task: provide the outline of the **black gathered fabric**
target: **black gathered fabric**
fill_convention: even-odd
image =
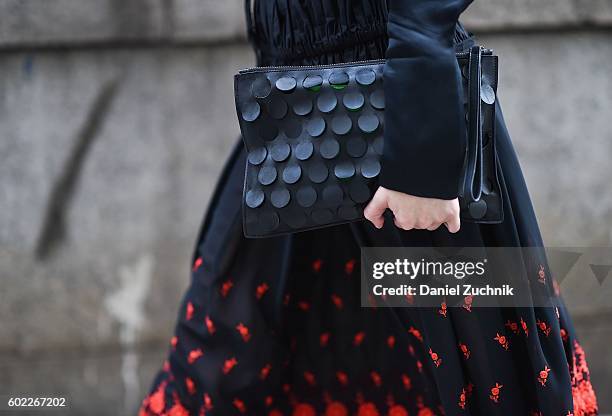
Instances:
[[[542,240],[516,155],[497,102],[497,144],[505,195],[505,222],[494,225],[463,224],[459,234],[449,234],[444,227],[434,231],[399,231],[388,218],[380,231],[365,221],[268,239],[244,239],[240,211],[246,157],[240,140],[229,158],[203,222],[193,258],[191,283],[181,304],[175,332],[170,341],[168,357],[141,405],[140,415],[405,416],[458,415],[597,415],[597,405],[586,360],[563,302],[557,296],[548,308],[477,308],[477,300],[467,298],[460,308],[360,308],[360,246],[542,246]],[[383,169],[384,185],[407,193],[444,198],[457,196],[453,180],[464,131],[458,128],[456,62],[448,59],[474,41],[456,20],[469,2],[452,0],[282,0],[259,0],[253,5],[253,34],[259,65],[303,65],[390,58],[384,77],[387,99]],[[525,272],[533,289],[558,294],[559,287],[550,276],[544,264],[527,264]]]

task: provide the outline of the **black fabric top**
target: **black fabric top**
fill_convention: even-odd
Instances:
[[[250,0],[246,0],[247,16],[250,37],[255,46],[258,65],[312,65],[372,59],[387,58],[384,74],[386,104],[385,117],[385,140],[380,179],[381,186],[413,195],[445,199],[457,198],[460,172],[463,162],[466,136],[460,74],[454,52],[470,47],[473,42],[471,36],[458,21],[459,16],[472,1],[466,0],[256,0],[251,25]]]

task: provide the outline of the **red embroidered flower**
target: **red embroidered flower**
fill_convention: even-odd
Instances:
[[[349,259],[345,264],[345,273],[347,274],[351,274],[353,273],[356,262],[356,260],[354,259]]]
[[[223,297],[227,297],[231,289],[233,288],[234,284],[232,280],[230,279],[229,279],[223,283],[221,287],[221,294]]]
[[[442,302],[441,304],[441,308],[438,311],[438,313],[444,317],[448,316],[447,315],[447,306],[446,302]]]
[[[519,332],[519,328],[517,323],[509,320],[505,323],[505,326],[511,330],[514,334],[518,334]]]
[[[241,413],[246,413],[246,407],[243,401],[237,398],[233,400],[233,404],[237,410]]]
[[[238,363],[235,357],[230,358],[232,359],[225,360],[223,365],[222,372],[227,375],[228,373],[232,371],[232,370]]]
[[[343,301],[341,297],[335,294],[332,294],[331,297],[332,301],[336,307],[336,308],[341,309],[343,308]]]
[[[404,406],[400,405],[395,405],[391,407],[390,408],[388,412],[388,416],[408,416],[408,413]]]
[[[341,371],[337,371],[339,372],[336,372],[336,377],[339,383],[345,386],[348,384],[348,377],[346,373]]]
[[[420,372],[424,371],[423,370],[423,366],[420,360],[417,360],[416,362],[417,370]]]
[[[520,324],[522,329],[527,337],[528,335],[528,327],[526,322],[525,322],[522,317],[520,320]]]
[[[267,396],[265,399],[265,405],[269,407],[270,406],[273,404],[273,397],[271,396]]]
[[[463,388],[459,397],[458,405],[461,409],[465,409],[465,408],[467,401],[467,394],[465,388]]]
[[[214,324],[212,320],[211,320],[209,316],[206,316],[205,319],[205,324],[207,328],[208,331],[211,335],[215,333],[216,329]]]
[[[191,378],[187,377],[185,380],[185,384],[188,392],[190,394],[195,394],[196,391],[195,384]]]
[[[496,337],[493,339],[499,342],[498,343],[506,350],[509,350],[509,342],[506,336],[496,333]]]
[[[370,372],[370,376],[374,385],[379,388],[382,383],[382,379],[380,375],[380,374],[375,371]]]
[[[191,350],[188,355],[188,363],[191,364],[192,364],[203,355],[203,351],[200,349],[194,349],[196,350]]]
[[[190,416],[188,410],[179,402],[177,398],[175,398],[175,402],[166,415],[171,416]]]
[[[463,353],[465,359],[469,359],[471,352],[466,344],[459,342],[459,348],[462,353]]]
[[[469,295],[464,298],[464,304],[461,306],[469,312],[471,312],[471,308],[473,303],[473,296]]]
[[[242,338],[244,342],[248,342],[250,340],[251,336],[249,329],[243,323],[239,323],[236,327],[237,332],[238,331]]]
[[[304,301],[300,301],[298,304],[298,308],[304,311],[308,311],[310,308],[310,304],[308,302]]]
[[[391,335],[387,339],[387,344],[389,348],[394,348],[395,344],[395,337]]]
[[[419,330],[411,326],[408,330],[409,333],[411,334],[420,341],[423,342],[423,338]]]
[[[283,416],[282,412],[276,409],[274,409],[269,412],[268,416]]]
[[[173,336],[170,341],[170,344],[173,349],[175,349],[177,345],[178,341],[178,338],[175,336]]]
[[[403,386],[404,385],[405,390],[409,390],[413,387],[412,386],[411,380],[409,376],[405,374],[402,374],[401,377]]]
[[[422,407],[418,412],[417,416],[435,416],[434,412],[428,407]]]
[[[265,283],[260,284],[256,289],[256,297],[259,301],[262,298],[269,289],[269,288],[268,284],[264,282]]]
[[[539,329],[547,336],[549,335],[551,331],[551,327],[544,321],[542,321],[538,319],[536,323]]]
[[[348,415],[348,411],[345,405],[339,402],[335,401],[333,401],[327,405],[325,413],[325,416],[346,416]]]
[[[433,352],[431,348],[429,350],[429,354],[436,367],[438,367],[441,365],[442,361],[442,360],[436,352]]]
[[[202,265],[203,261],[201,257],[198,257],[194,262],[192,270],[194,272]]]
[[[165,408],[165,389],[167,384],[164,380],[158,387],[153,394],[149,396],[149,409],[156,414],[160,414],[164,412]]]
[[[213,408],[212,401],[208,393],[205,393],[203,399],[203,403],[205,411],[206,410],[210,410]]]
[[[380,415],[376,407],[373,403],[369,402],[366,402],[361,404],[358,409],[358,415],[356,416],[378,416]]]
[[[313,271],[318,273],[320,270],[322,266],[323,261],[320,259],[315,259],[317,260],[313,261],[312,266]]]
[[[192,303],[190,302],[188,302],[186,306],[186,312],[185,314],[186,320],[191,320],[193,316],[194,312],[194,308],[195,309]]]
[[[355,346],[360,346],[363,341],[365,337],[365,333],[363,331],[359,331],[354,337],[354,341],[353,342]]]
[[[327,346],[329,340],[330,334],[327,332],[320,334],[320,346],[323,347]]]
[[[537,379],[543,387],[546,384],[550,370],[551,369],[547,366],[545,366],[543,370],[539,372]]]
[[[272,367],[271,364],[266,364],[260,371],[260,378],[263,380],[265,380],[268,376],[270,372]]]
[[[493,402],[498,403],[500,397],[502,385],[498,383],[495,383],[495,386],[491,388],[490,393],[490,398]]]
[[[303,374],[304,378],[309,385],[314,386],[316,383],[316,379],[313,373],[308,371],[305,371]]]
[[[293,416],[316,416],[316,413],[314,408],[310,404],[300,403],[295,406],[293,412]]]
[[[560,334],[563,341],[566,342],[568,341],[568,335],[567,331],[563,328],[560,329]]]

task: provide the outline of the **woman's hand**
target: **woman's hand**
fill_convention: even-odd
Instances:
[[[444,224],[452,234],[460,230],[459,205],[458,199],[448,200],[419,197],[387,189],[379,186],[374,196],[364,210],[364,216],[379,230],[384,224],[383,214],[388,207],[394,214],[394,222],[397,227],[405,230],[418,229],[424,229],[432,231]]]

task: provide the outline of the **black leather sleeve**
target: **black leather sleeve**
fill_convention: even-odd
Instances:
[[[458,182],[465,155],[466,128],[462,97],[461,77],[453,43],[455,27],[460,15],[473,0],[389,0],[387,62],[384,69],[384,88],[386,100],[384,146],[380,186],[416,196],[445,199],[454,199],[458,194]]]

